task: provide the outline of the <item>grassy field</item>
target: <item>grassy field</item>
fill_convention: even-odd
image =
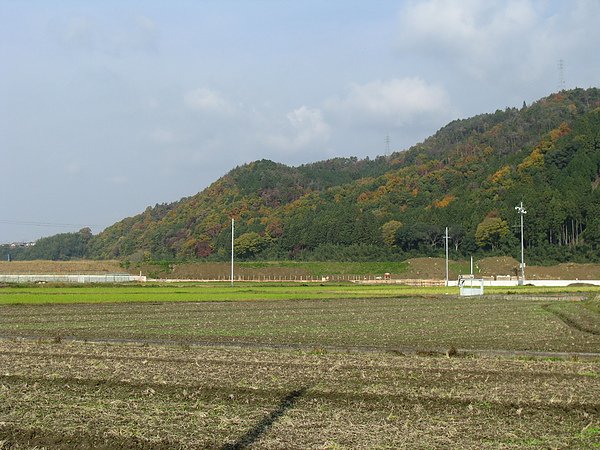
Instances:
[[[439,288],[430,288],[422,290],[410,287],[386,285],[325,284],[309,283],[302,284],[294,283],[289,284],[275,283],[235,283],[233,288],[227,283],[200,284],[153,284],[116,286],[112,285],[95,286],[91,285],[39,286],[28,286],[6,287],[0,290],[0,304],[19,303],[64,303],[133,302],[234,301],[312,299],[341,298],[363,298],[386,297],[440,294],[444,290]]]
[[[52,286],[0,288],[0,448],[93,448],[132,449],[214,448],[219,449],[265,448],[600,448],[600,302],[596,291],[585,287],[562,292],[524,287],[512,296],[506,290],[479,298],[461,298],[436,289],[418,290],[393,286],[317,285],[247,285],[235,286]],[[549,352],[541,356],[509,356],[515,352]]]
[[[391,284],[313,283],[236,283],[231,287],[228,283],[170,284],[116,285],[37,285],[7,286],[0,288],[0,304],[80,303],[149,302],[172,302],[236,301],[322,299],[349,298],[398,298],[432,296],[456,296],[459,292],[457,287],[414,287]],[[486,287],[486,294],[514,294],[531,295],[535,294],[560,296],[600,294],[600,287],[584,286],[561,288],[525,286],[506,288],[500,287],[490,288]]]

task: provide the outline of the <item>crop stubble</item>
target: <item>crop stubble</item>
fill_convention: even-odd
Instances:
[[[233,447],[243,438],[262,448],[356,447],[497,447],[539,442],[550,447],[591,447],[598,439],[596,432],[600,417],[600,367],[596,362],[538,361],[456,358],[408,357],[379,353],[316,352],[230,348],[154,346],[116,344],[52,343],[25,341],[1,341],[0,346],[0,443],[26,445],[66,444],[82,448],[92,445],[116,448],[162,448]],[[300,392],[292,405],[282,401],[294,392]],[[264,421],[278,408],[283,410],[269,423]]]
[[[1,335],[44,338],[107,339],[177,343],[185,343],[319,347],[364,347],[389,350],[444,351],[451,347],[466,349],[525,350],[559,352],[600,352],[600,314],[586,307],[587,302],[540,297],[533,299],[497,296],[478,299],[468,299],[451,297],[396,299],[354,299],[238,302],[79,304],[31,305],[3,305],[0,316]]]
[[[458,448],[594,448],[600,445],[600,365],[598,361],[403,356],[389,351],[399,348],[430,350],[452,346],[475,349],[520,349],[562,351],[598,351],[600,338],[595,332],[596,305],[545,298],[530,300],[500,297],[479,299],[394,299],[256,302],[53,305],[3,305],[0,322],[5,339],[0,341],[0,448],[243,448],[251,444],[259,448]],[[82,339],[135,339],[138,343],[84,343]],[[298,349],[284,349],[284,345],[298,345]],[[377,351],[361,352],[361,345]]]

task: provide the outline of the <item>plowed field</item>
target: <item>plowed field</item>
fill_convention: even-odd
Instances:
[[[592,448],[600,440],[600,366],[592,362],[538,361],[402,356],[378,353],[353,353],[201,347],[184,348],[159,346],[5,341],[0,344],[0,441],[5,447],[70,448],[243,448],[252,444],[256,448],[524,448]]]
[[[599,301],[583,300],[581,296],[486,296],[482,298],[447,297],[304,300],[170,302],[19,305],[0,305],[0,336],[50,339],[113,340],[162,343],[291,346],[306,348],[332,347],[343,350],[354,347],[398,351],[444,352],[450,347],[475,350],[521,350],[555,352],[600,352],[600,313],[592,309]],[[120,294],[111,291],[111,295],[136,297],[144,294],[124,288]]]
[[[208,448],[223,449],[264,448],[290,449],[323,448],[598,448],[600,444],[600,304],[582,295],[548,296],[491,296],[475,299],[450,297],[204,302],[0,305],[0,449],[64,448],[147,449]],[[517,349],[531,356],[514,356]]]

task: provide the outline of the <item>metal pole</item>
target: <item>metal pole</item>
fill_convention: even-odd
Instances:
[[[231,279],[231,287],[235,286],[234,285],[234,218],[232,218],[231,221]]]
[[[521,279],[518,284],[525,284],[525,274],[524,251],[524,221],[523,217],[527,212],[523,206],[522,200],[519,205],[514,208],[520,214],[521,240]]]
[[[473,258],[471,255],[470,260],[470,273],[472,277],[473,274]]]
[[[445,286],[449,286],[449,279],[448,260],[449,256],[448,249],[448,238],[449,240],[448,231],[448,227],[446,227],[445,230],[445,253],[446,257],[445,262]]]
[[[525,213],[521,212],[520,216],[521,234],[521,274],[523,282],[524,284],[525,280],[525,276],[524,259],[524,227],[523,218],[524,214]],[[523,211],[523,206],[521,201],[520,205],[521,211]]]

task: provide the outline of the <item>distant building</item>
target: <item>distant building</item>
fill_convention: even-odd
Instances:
[[[6,244],[4,245],[8,245],[11,248],[27,247],[31,247],[36,245],[36,242],[11,242],[13,243]]]

